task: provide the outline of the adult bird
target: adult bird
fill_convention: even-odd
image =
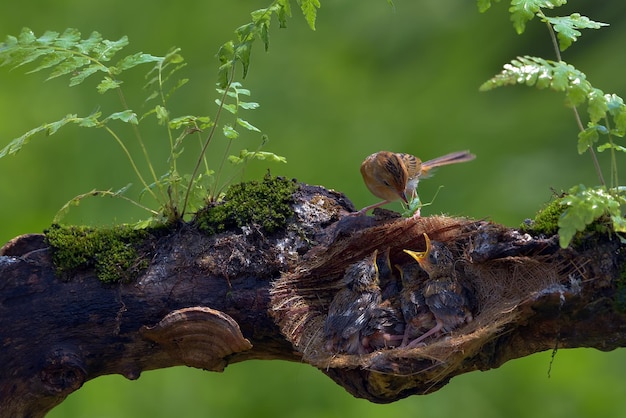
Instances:
[[[474,160],[476,156],[467,151],[454,152],[434,159],[423,162],[417,157],[409,154],[381,151],[370,155],[362,162],[360,170],[366,187],[377,197],[384,200],[366,207],[356,213],[361,215],[374,208],[399,200],[409,203],[409,197],[415,197],[419,180],[428,176],[432,169],[437,167]],[[415,216],[419,217],[419,210]]]

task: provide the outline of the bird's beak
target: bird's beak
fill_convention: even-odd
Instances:
[[[401,190],[403,191],[399,192],[400,197],[404,202],[408,204],[409,203],[408,199],[404,190]]]
[[[402,250],[416,260],[420,265],[423,269],[427,270],[429,265],[428,256],[431,250],[431,242],[427,234],[425,232],[423,235],[425,240],[426,246],[426,250],[422,252],[418,252],[409,250]]]

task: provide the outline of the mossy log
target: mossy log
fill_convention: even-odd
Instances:
[[[455,376],[465,372],[495,368],[509,360],[558,347],[594,347],[603,351],[626,346],[626,287],[624,250],[616,236],[596,231],[577,238],[575,246],[561,250],[556,236],[535,235],[489,222],[440,216],[405,219],[383,210],[372,216],[349,215],[355,209],[344,195],[319,187],[302,185],[291,195],[292,214],[284,226],[269,232],[254,222],[209,235],[195,220],[142,235],[137,255],[147,262],[133,279],[100,281],[92,263],[61,275],[52,260],[56,250],[42,234],[17,237],[0,249],[0,364],[0,410],[3,417],[40,417],[89,380],[105,374],[120,374],[130,379],[138,379],[142,371],[180,365],[221,372],[228,364],[253,359],[278,359],[308,363],[322,371],[355,396],[382,403],[437,390]],[[416,348],[388,348],[361,355],[328,353],[322,331],[329,303],[347,266],[370,255],[375,250],[388,251],[393,265],[411,262],[402,249],[424,250],[423,232],[454,249],[460,276],[469,283],[475,300],[474,320],[447,334],[430,339]]]

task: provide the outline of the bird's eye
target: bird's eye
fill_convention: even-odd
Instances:
[[[387,182],[389,181],[383,180],[383,184],[386,186],[390,186],[391,185]]]

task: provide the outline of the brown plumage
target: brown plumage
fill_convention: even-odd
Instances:
[[[433,328],[408,344],[408,347],[414,347],[426,338],[439,332],[448,332],[473,319],[470,307],[469,291],[458,279],[454,264],[454,257],[447,247],[441,242],[431,242],[428,235],[424,233],[424,237],[426,241],[426,248],[425,252],[404,251],[416,260],[429,277],[424,283],[422,291],[425,302],[435,318],[436,323]]]
[[[360,170],[366,186],[374,196],[384,199],[383,201],[363,208],[358,213],[363,214],[372,209],[397,200],[402,200],[406,203],[415,195],[417,186],[420,179],[428,176],[433,168],[472,160],[476,157],[468,151],[455,152],[424,162],[417,157],[409,154],[380,151],[369,156],[362,162]]]
[[[423,291],[424,283],[426,279],[418,264],[411,264],[403,266],[397,266],[401,274],[402,288],[400,295],[401,307],[404,320],[406,322],[405,329],[401,346],[406,346],[412,341],[424,334],[436,326],[435,318],[426,303]]]
[[[363,354],[379,349],[398,346],[401,342],[404,331],[404,325],[400,311],[388,300],[383,300],[380,285],[380,272],[384,275],[385,282],[390,284],[394,280],[388,259],[389,255],[388,250],[377,260],[378,251],[374,251],[372,255],[348,267],[342,279],[343,288],[339,290],[331,302],[324,328],[327,350],[334,353]]]
[[[371,324],[374,309],[379,306],[382,300],[379,284],[378,268],[375,261],[377,250],[371,256],[349,266],[346,270],[342,280],[344,287],[337,292],[330,305],[324,328],[327,350],[334,353],[363,354],[371,351],[367,334],[371,332]]]

